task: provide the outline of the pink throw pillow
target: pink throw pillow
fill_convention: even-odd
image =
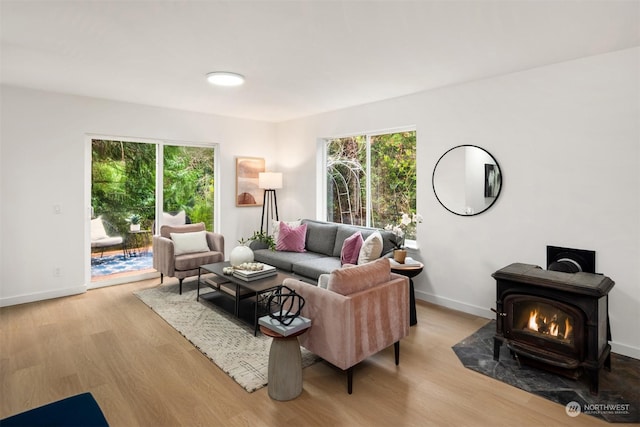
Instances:
[[[346,239],[343,243],[341,251],[341,264],[357,264],[359,253],[364,241],[361,233],[358,231],[351,236]]]
[[[283,221],[280,224],[278,239],[276,246],[276,250],[280,251],[299,252],[305,252],[306,231],[307,227],[305,223],[297,227],[291,227]]]

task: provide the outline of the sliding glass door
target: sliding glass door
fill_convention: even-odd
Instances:
[[[165,214],[174,215],[184,212],[188,221],[195,223],[204,222],[207,230],[213,230],[214,218],[214,198],[215,190],[214,167],[214,147],[201,147],[174,145],[164,145],[163,150],[163,218]]]
[[[91,143],[91,227],[91,286],[96,287],[138,280],[156,275],[153,267],[152,236],[158,232],[161,224],[170,220],[175,224],[176,218],[183,218],[181,222],[205,222],[207,230],[213,230],[215,190],[215,147],[172,144],[167,144],[161,141],[138,141],[107,138],[92,138]],[[156,218],[156,212],[163,214]]]

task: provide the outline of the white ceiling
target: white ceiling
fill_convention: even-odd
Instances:
[[[277,122],[445,86],[640,45],[640,1],[591,1],[485,0],[465,1],[236,1],[1,1],[1,82],[6,84],[221,115]],[[246,75],[246,85],[235,88],[218,88],[207,84],[205,73],[217,70],[233,71]]]

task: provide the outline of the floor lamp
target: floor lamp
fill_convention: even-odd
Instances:
[[[276,189],[282,189],[282,173],[274,172],[263,172],[259,173],[258,182],[258,187],[264,190],[264,198],[262,210],[261,228],[260,230],[261,234],[266,228],[266,234],[269,235],[269,225],[270,219],[279,220],[278,214],[276,193]]]

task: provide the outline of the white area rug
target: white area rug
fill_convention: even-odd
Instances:
[[[253,336],[253,327],[242,321],[237,319],[231,314],[202,298],[197,302],[195,282],[183,283],[183,295],[178,294],[178,285],[162,285],[133,293],[186,338],[205,355],[247,391],[252,392],[267,385],[268,373],[268,361],[271,339],[258,332],[258,336]],[[303,368],[311,365],[320,359],[301,347]]]

